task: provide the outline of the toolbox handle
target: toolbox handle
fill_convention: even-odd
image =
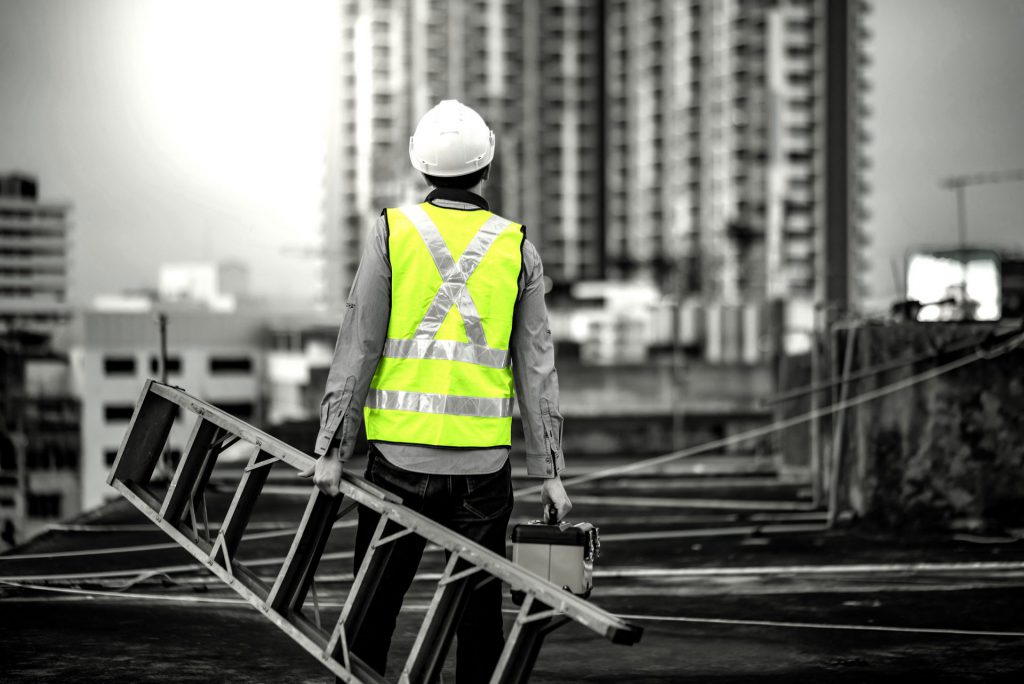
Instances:
[[[542,523],[552,525],[558,523],[557,518],[557,507],[553,504],[547,504],[544,508],[542,516]]]

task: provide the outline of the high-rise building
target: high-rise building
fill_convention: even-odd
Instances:
[[[546,271],[558,282],[603,277],[603,116],[602,3],[583,0],[530,1],[498,0],[342,0],[335,120],[329,144],[325,204],[325,287],[328,305],[342,305],[360,257],[365,236],[383,207],[422,199],[427,187],[408,162],[408,138],[420,116],[442,99],[458,99],[478,110],[496,133],[497,150],[487,189],[492,208],[524,222],[530,237],[544,253]]]
[[[527,227],[527,234],[543,254],[545,273],[559,284],[605,277],[605,193],[604,176],[606,132],[604,98],[604,1],[561,0],[553,2],[529,2],[522,4],[520,41],[509,46],[518,61],[512,65],[520,70],[519,89],[509,103],[518,105],[514,119],[504,122],[509,147],[504,150],[506,164],[500,177],[504,203]]]
[[[0,175],[0,518],[1,548],[22,541],[58,517],[79,511],[79,480],[78,403],[71,395],[67,354],[54,342],[71,313],[65,301],[68,287],[68,203],[40,200],[38,179],[28,174],[14,172]]]
[[[65,302],[68,286],[68,241],[70,205],[64,202],[44,201],[39,198],[39,185],[36,178],[28,174],[14,172],[0,175],[0,330],[49,330],[53,324],[68,319],[69,309]]]
[[[524,221],[556,285],[601,278],[649,280],[677,299],[695,299],[710,307],[756,306],[778,299],[846,309],[857,300],[860,262],[862,76],[865,0],[564,0],[515,2],[508,0],[343,0],[337,138],[330,151],[326,223],[328,282],[331,303],[341,304],[360,256],[363,237],[382,207],[419,199],[425,188],[407,163],[407,138],[419,115],[442,98],[458,98],[480,111],[495,130],[499,143],[488,194],[496,208]],[[758,316],[739,314],[748,323]]]
[[[643,2],[607,0],[608,148],[608,245],[614,276],[646,271],[680,294],[699,295],[708,301],[728,303],[797,296],[847,308],[855,296],[860,234],[862,77],[864,0],[710,0]]]

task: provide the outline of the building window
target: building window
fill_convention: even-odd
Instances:
[[[247,374],[252,372],[252,360],[248,357],[211,357],[209,365],[211,374]]]
[[[115,449],[108,449],[104,450],[104,458],[107,466],[112,466],[116,459],[118,453],[118,449],[114,448]]]
[[[115,404],[104,406],[104,417],[107,422],[130,421],[134,412],[134,405],[128,404]]]
[[[0,470],[17,470],[17,454],[14,453],[14,445],[3,432],[0,432]]]
[[[75,449],[59,449],[55,455],[55,464],[57,469],[64,470],[77,470],[79,466],[79,452]]]
[[[104,357],[104,371],[106,375],[114,376],[117,375],[125,375],[130,376],[135,374],[136,368],[136,361],[134,357],[127,356],[125,357]]]
[[[62,496],[59,494],[29,494],[27,498],[28,516],[34,518],[59,518],[61,514],[61,508]]]
[[[56,445],[44,445],[40,447],[30,446],[26,453],[27,466],[29,470],[48,470],[52,469],[67,470],[76,470],[78,466],[78,452],[73,449]]]
[[[168,373],[180,374],[182,371],[182,359],[178,356],[169,356],[167,359],[167,369]],[[158,374],[160,364],[159,357],[153,355],[150,360],[150,370],[153,375]]]
[[[255,413],[255,409],[253,403],[249,402],[211,402],[218,408],[240,420],[247,422],[251,422]]]

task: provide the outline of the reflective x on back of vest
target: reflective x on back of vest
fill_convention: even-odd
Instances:
[[[486,447],[510,444],[514,385],[510,365],[509,343],[521,264],[522,227],[488,211],[447,209],[427,203],[387,210],[392,284],[391,310],[386,344],[368,393],[364,411],[368,440],[454,447]]]

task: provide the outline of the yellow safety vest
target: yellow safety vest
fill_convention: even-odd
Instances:
[[[510,445],[514,384],[510,364],[509,343],[521,264],[522,227],[486,210],[456,210],[425,203],[387,211],[392,278],[391,309],[386,342],[363,409],[368,440],[452,447],[482,447]]]

